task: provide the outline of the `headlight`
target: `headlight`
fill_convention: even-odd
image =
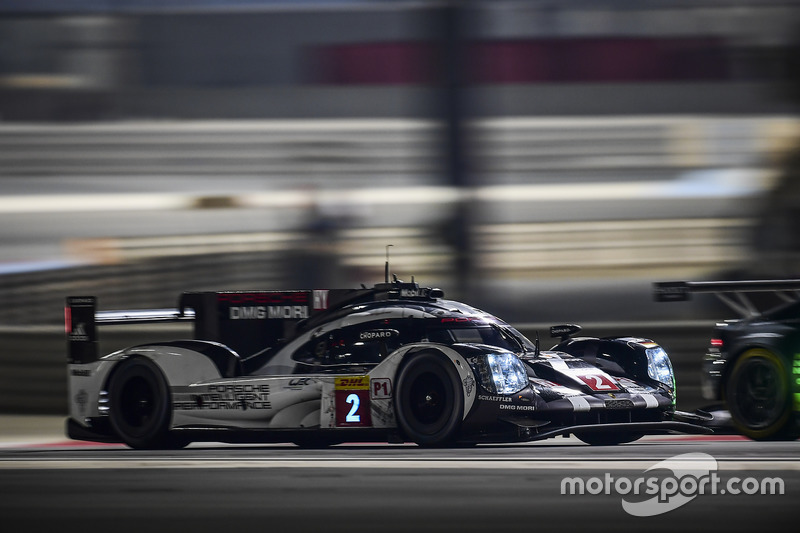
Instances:
[[[660,347],[646,349],[646,352],[648,365],[647,369],[649,377],[666,385],[671,389],[675,389],[674,376],[672,367],[668,356],[664,349]]]
[[[481,360],[478,366],[478,371],[483,387],[490,392],[496,394],[513,394],[521,390],[528,385],[528,377],[524,365],[515,354],[504,352],[486,354]]]

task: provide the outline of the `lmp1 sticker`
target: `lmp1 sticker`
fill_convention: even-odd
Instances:
[[[371,380],[370,390],[371,392],[371,399],[375,400],[378,399],[390,399],[392,396],[392,381],[388,378],[376,378]]]

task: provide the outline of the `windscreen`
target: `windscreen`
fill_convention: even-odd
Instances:
[[[535,351],[534,345],[517,331],[509,326],[492,325],[475,325],[455,326],[432,328],[428,331],[428,341],[446,344],[463,343],[483,344],[493,346],[517,353],[531,351]]]

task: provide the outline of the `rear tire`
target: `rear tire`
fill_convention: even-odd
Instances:
[[[464,407],[464,401],[462,388],[458,373],[451,362],[444,355],[434,352],[425,352],[411,356],[404,364],[398,374],[396,402],[395,408],[399,426],[407,438],[421,446],[443,446],[453,444],[461,425]]]
[[[796,438],[797,434],[792,415],[792,400],[788,372],[784,360],[777,354],[762,348],[754,348],[746,351],[737,359],[726,382],[725,399],[735,427],[744,435],[754,440],[790,440]]]
[[[173,437],[168,433],[172,415],[169,388],[165,378],[155,363],[143,357],[132,357],[122,362],[109,381],[110,421],[112,428],[124,443],[133,448],[140,449],[173,449],[185,447],[190,442],[184,438]]]

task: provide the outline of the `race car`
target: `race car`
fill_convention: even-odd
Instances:
[[[69,358],[69,416],[66,430],[71,439],[122,442],[133,448],[179,448],[196,441],[237,442],[290,442],[303,446],[324,446],[345,442],[413,442],[423,446],[469,445],[490,442],[519,442],[573,434],[589,444],[615,444],[633,441],[645,434],[673,432],[704,433],[710,431],[695,424],[697,415],[675,411],[675,382],[670,360],[664,349],[651,340],[626,337],[606,338],[572,337],[581,329],[575,325],[554,326],[550,333],[561,339],[552,350],[544,351],[508,323],[468,305],[445,299],[442,291],[396,280],[363,289],[202,292],[183,293],[176,310],[98,311],[95,297],[69,297],[65,308]],[[98,357],[97,325],[166,321],[191,320],[194,324],[194,339],[139,345]]]
[[[734,425],[739,432],[754,440],[792,440],[800,436],[800,280],[758,280],[749,281],[660,282],[655,284],[655,296],[658,301],[686,301],[692,293],[712,293],[745,318],[722,321],[716,324],[711,333],[709,346],[702,362],[702,393],[705,400],[722,401]],[[756,302],[751,293],[770,293],[776,297],[764,302]],[[759,307],[766,307],[766,311],[759,311]]]

